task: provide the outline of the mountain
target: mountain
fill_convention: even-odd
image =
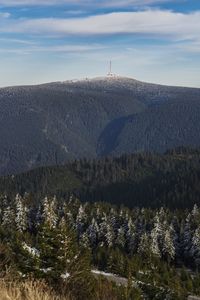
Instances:
[[[143,150],[153,150],[162,152],[169,148],[183,145],[200,146],[199,132],[200,126],[199,114],[200,106],[200,89],[177,87],[171,87],[145,83],[132,79],[120,77],[99,78],[59,82],[33,86],[6,87],[0,89],[0,175],[19,173],[43,165],[57,165],[73,159],[87,157],[92,158]]]
[[[186,96],[184,99],[170,100],[161,105],[159,104],[151,106],[139,114],[134,114],[130,116],[115,120],[105,128],[99,140],[98,148],[100,153],[105,155],[114,154],[129,153],[141,151],[148,151],[163,152],[169,149],[179,146],[199,146],[200,128],[200,123],[199,119],[200,115],[200,98],[193,99]]]
[[[43,167],[20,174],[0,177],[0,194],[14,197],[18,193],[22,195],[27,193],[31,195],[33,203],[37,203],[47,195],[51,197],[55,195],[59,198],[65,199],[69,199],[71,195],[75,195],[83,202],[95,202],[102,201],[120,205],[125,205],[130,208],[137,207],[150,207],[157,208],[162,206],[174,209],[181,209],[192,208],[195,204],[200,205],[200,149],[178,148],[166,152],[165,154],[139,153],[107,158],[85,160],[87,159],[76,160],[65,165],[54,167]]]

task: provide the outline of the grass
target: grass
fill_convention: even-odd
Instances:
[[[52,288],[45,283],[45,281],[39,280],[34,280],[16,281],[12,280],[8,281],[9,280],[0,279],[0,300],[76,300],[75,298],[69,295],[58,296]],[[113,288],[113,284],[103,280],[99,280],[96,288],[96,292],[93,299],[100,300],[117,300],[122,299],[117,296],[118,288]]]
[[[41,281],[33,280],[29,280],[22,282],[17,282],[13,281],[9,282],[2,280],[0,280],[0,300],[70,300],[72,299],[67,296],[57,296],[55,293],[45,282]]]

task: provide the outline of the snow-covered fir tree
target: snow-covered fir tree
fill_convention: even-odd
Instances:
[[[133,219],[129,218],[128,225],[128,229],[126,235],[127,248],[129,253],[131,254],[135,252],[136,244],[136,230],[135,225],[132,220]]]
[[[189,213],[186,218],[184,227],[183,231],[182,242],[182,252],[184,256],[187,260],[190,259],[192,252],[191,254],[192,246],[192,235],[191,222],[192,224],[191,218],[191,214]]]
[[[102,246],[106,244],[107,244],[106,236],[108,231],[107,224],[108,226],[108,219],[106,213],[103,213],[103,217],[102,215],[101,221],[99,225],[99,237],[100,245]]]
[[[87,232],[90,243],[91,246],[95,248],[97,245],[98,241],[99,227],[94,217],[93,216],[92,221],[88,228]]]
[[[18,231],[22,232],[27,230],[28,228],[29,221],[28,220],[28,209],[26,205],[24,204],[23,199],[18,193],[15,198],[16,213],[15,220],[16,227]]]
[[[191,215],[196,218],[197,217],[199,217],[200,216],[200,212],[198,206],[195,204],[192,210]]]
[[[15,221],[16,215],[14,209],[9,205],[4,209],[2,217],[2,225],[4,228],[8,228],[10,229],[15,228]]]
[[[149,244],[150,240],[150,238],[146,232],[142,234],[140,239],[139,242],[137,250],[137,252],[140,256],[141,255],[142,258],[149,258],[150,254]]]
[[[89,237],[87,232],[84,232],[84,234],[83,232],[79,238],[79,243],[83,248],[88,249],[89,249],[91,245],[90,242]]]
[[[195,231],[193,236],[192,241],[191,253],[193,257],[195,264],[198,269],[200,268],[200,226],[198,226],[198,227]]]
[[[79,236],[81,236],[84,231],[86,226],[84,225],[86,225],[87,215],[85,212],[85,209],[83,205],[80,205],[76,219],[76,229],[78,233]]]
[[[57,205],[57,201],[56,197],[48,199],[48,197],[45,197],[42,204],[43,205],[43,209],[42,216],[43,222],[51,228],[55,228],[58,222]]]
[[[175,258],[175,253],[174,236],[174,229],[172,224],[171,224],[168,229],[165,230],[164,235],[163,245],[162,250],[162,254],[167,261],[169,262]]]
[[[125,237],[125,231],[123,227],[121,226],[118,228],[116,240],[116,245],[121,248],[124,249],[125,247],[126,240]]]
[[[160,221],[159,214],[157,213],[154,219],[154,226],[151,232],[151,244],[150,249],[151,247],[151,253],[157,257],[161,257],[160,244],[163,233],[162,225]]]
[[[115,239],[115,234],[111,223],[108,221],[106,224],[106,233],[105,235],[106,243],[109,248],[113,247]]]

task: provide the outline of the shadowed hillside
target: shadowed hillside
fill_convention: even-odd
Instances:
[[[72,159],[86,157],[91,158],[101,157],[105,155],[143,150],[154,150],[161,152],[171,147],[183,145],[200,146],[199,132],[200,122],[198,118],[200,104],[200,89],[171,87],[149,84],[126,78],[117,77],[115,78],[99,78],[90,80],[59,82],[35,86],[9,87],[0,89],[0,135],[1,139],[0,150],[0,174],[14,174],[44,165],[57,165]]]

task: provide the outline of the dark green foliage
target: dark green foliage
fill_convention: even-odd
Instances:
[[[98,285],[102,273],[112,282],[112,294],[117,300],[143,299],[145,294],[148,300],[155,299],[162,300],[165,295],[171,300],[180,299],[187,299],[188,294],[200,294],[198,266],[198,251],[200,251],[200,209],[196,206],[190,211],[178,211],[173,212],[168,209],[129,209],[124,207],[120,208],[104,203],[89,203],[81,204],[79,200],[71,196],[67,201],[46,197],[35,206],[30,205],[26,207],[29,197],[26,193],[24,197],[4,198],[4,202],[0,202],[0,237],[1,241],[0,248],[0,263],[4,271],[11,266],[20,277],[26,278],[31,276],[37,279],[44,279],[57,290],[61,288],[62,292],[71,293],[76,300],[94,299],[95,293],[100,293]],[[11,215],[13,226],[7,230],[6,225]],[[7,210],[5,203],[9,203],[11,209]],[[107,282],[105,289],[110,287]]]
[[[32,193],[32,201],[36,202],[42,197],[46,195],[56,195],[67,200],[71,193],[75,195],[81,200],[93,202],[100,201],[104,201],[116,204],[122,204],[131,207],[158,207],[165,206],[174,209],[179,208],[183,209],[193,207],[194,203],[199,204],[200,186],[200,152],[198,149],[178,148],[161,155],[157,154],[144,153],[128,155],[124,155],[118,158],[107,158],[99,160],[87,160],[85,159],[66,164],[65,166],[40,168],[20,175],[4,177],[0,178],[0,192],[13,195],[17,193],[23,194],[26,192]]]

